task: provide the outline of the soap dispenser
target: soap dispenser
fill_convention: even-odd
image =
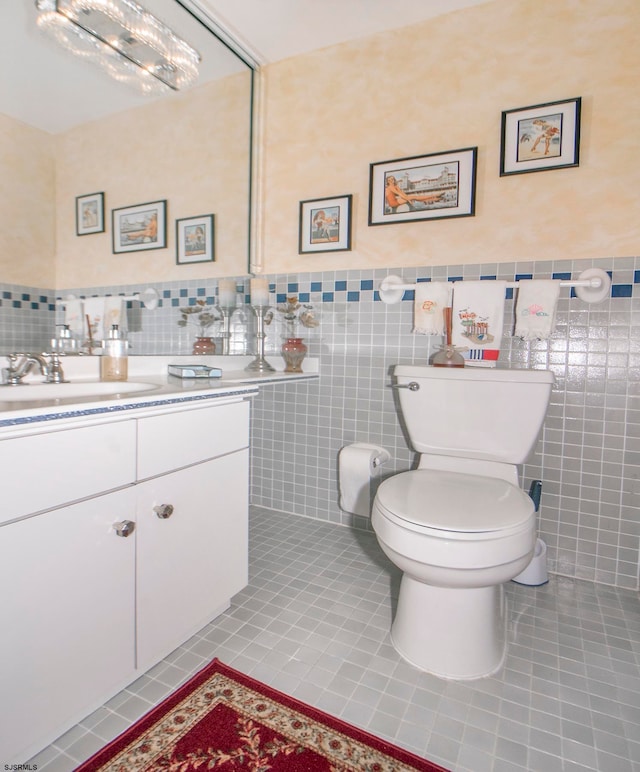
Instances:
[[[51,340],[51,350],[59,353],[63,353],[67,354],[76,352],[77,348],[77,343],[75,338],[73,338],[70,330],[70,326],[66,324],[62,324],[56,326],[61,327],[56,337]]]
[[[100,361],[100,376],[102,381],[126,381],[128,376],[127,342],[118,325],[114,324],[109,331],[107,339],[103,343],[103,351]]]

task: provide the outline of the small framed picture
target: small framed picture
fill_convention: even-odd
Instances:
[[[374,163],[370,164],[369,225],[377,225],[475,215],[475,198],[477,147],[463,149]]]
[[[165,248],[167,243],[166,216],[166,200],[120,208],[112,210],[113,228],[113,253],[120,253]]]
[[[347,251],[351,249],[352,194],[334,197],[300,201],[299,237],[299,254],[334,251]]]
[[[567,100],[554,102],[506,111],[502,112],[501,137],[501,161],[500,176],[579,166],[579,156],[581,97]]]
[[[105,228],[104,217],[104,193],[100,192],[76,197],[76,234],[79,236],[104,232]]]
[[[211,262],[215,260],[214,251],[214,214],[208,214],[195,217],[180,219],[176,220],[177,264],[185,264],[205,262]]]

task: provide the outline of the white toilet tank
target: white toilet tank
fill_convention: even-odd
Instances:
[[[495,461],[513,465],[523,463],[532,451],[544,421],[554,379],[552,372],[547,370],[456,368],[410,365],[397,365],[394,369],[402,413],[413,449],[423,454]]]

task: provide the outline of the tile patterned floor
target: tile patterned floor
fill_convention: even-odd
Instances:
[[[48,772],[68,772],[150,709],[213,657],[302,700],[458,772],[640,772],[640,601],[636,592],[555,577],[540,589],[508,584],[510,649],[504,669],[496,676],[471,682],[448,682],[420,672],[402,661],[390,644],[388,633],[400,577],[378,548],[374,534],[254,508],[251,529],[250,585],[234,599],[231,609],[29,762]]]

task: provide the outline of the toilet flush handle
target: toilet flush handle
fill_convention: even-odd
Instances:
[[[416,382],[410,382],[407,384],[391,384],[391,388],[398,389],[408,389],[412,391],[416,391],[420,389],[420,384]]]

